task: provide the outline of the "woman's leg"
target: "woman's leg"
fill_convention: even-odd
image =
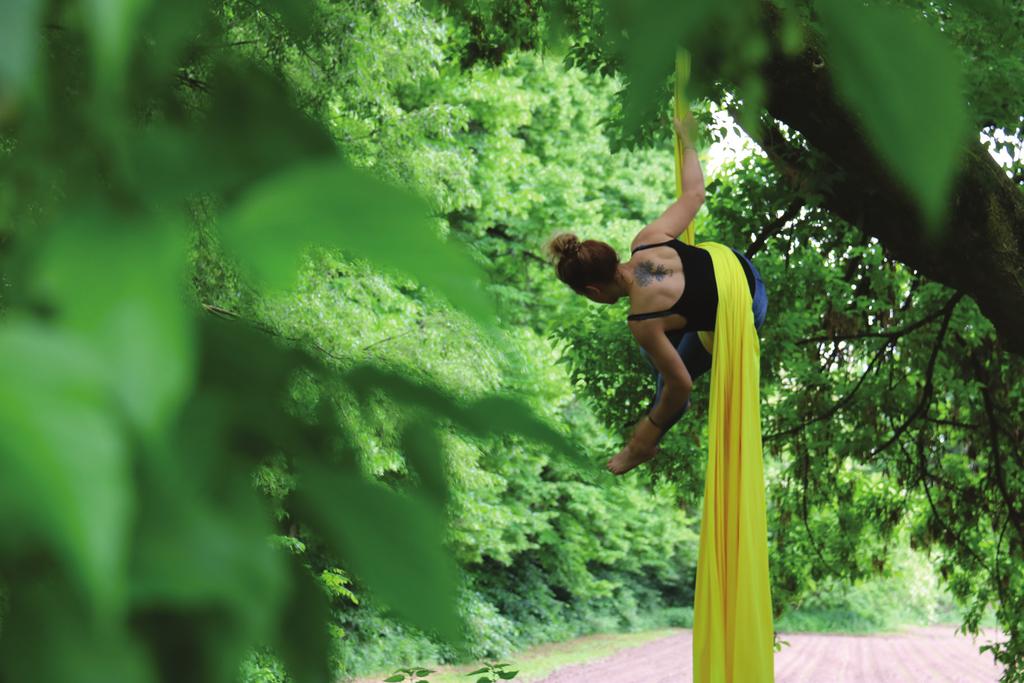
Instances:
[[[677,347],[677,351],[694,382],[711,368],[711,356],[704,348],[696,332],[686,332]],[[663,376],[658,372],[656,392],[647,411],[651,411],[660,399],[664,386]],[[671,417],[665,427],[665,433],[677,422],[681,419],[690,407],[689,399],[679,412]]]
[[[733,249],[733,251],[749,265],[753,274],[755,282],[755,289],[752,304],[755,325],[755,329],[760,330],[765,320],[767,311],[768,299],[766,289],[760,273],[752,261],[739,251]]]

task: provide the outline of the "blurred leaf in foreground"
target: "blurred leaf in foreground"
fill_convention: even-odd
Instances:
[[[362,480],[359,476],[342,474],[315,460],[304,460],[299,467],[300,482],[296,493],[303,513],[322,530],[331,549],[349,563],[362,580],[398,613],[425,630],[434,631],[450,642],[458,644],[460,640],[460,619],[456,613],[456,567],[442,545],[444,531],[443,518],[438,511],[420,500],[390,491],[382,485]]]
[[[589,479],[593,478],[594,467],[564,435],[545,423],[522,401],[502,396],[489,396],[470,402],[461,403],[436,388],[412,381],[394,372],[363,364],[347,372],[342,376],[360,396],[366,397],[370,391],[383,390],[392,400],[429,409],[437,415],[451,419],[456,426],[476,436],[498,436],[508,434],[519,435],[551,446],[554,454],[562,456],[578,468],[580,475]]]
[[[313,244],[341,249],[351,256],[362,257],[381,267],[403,272],[445,295],[451,302],[482,321],[493,321],[493,306],[482,290],[483,273],[460,247],[442,240],[428,218],[426,204],[404,190],[391,187],[338,161],[313,162],[289,170],[254,187],[225,218],[221,228],[226,247],[261,280],[273,287],[285,287],[293,282],[303,250]]]
[[[4,554],[27,555],[39,553],[57,560],[82,589],[86,605],[102,614],[111,612],[121,605],[125,574],[127,532],[134,504],[125,442],[117,420],[110,389],[97,358],[77,340],[33,324],[8,322],[0,331],[0,530],[0,547]]]
[[[192,386],[194,367],[194,345],[191,315],[186,311],[184,290],[185,232],[180,222],[159,215],[127,219],[108,211],[98,211],[79,206],[69,211],[48,243],[35,275],[37,291],[62,325],[89,343],[104,362],[123,409],[150,435],[165,427]],[[120,224],[116,236],[108,227]]]
[[[45,3],[41,0],[14,0],[0,3],[0,123],[5,117],[6,111],[14,102],[34,76],[39,60],[40,47],[38,37],[42,12]]]
[[[861,118],[878,153],[915,199],[927,224],[936,229],[948,204],[949,192],[967,137],[968,118],[963,96],[961,68],[958,58],[941,34],[904,9],[837,0],[818,0],[815,5],[826,32],[826,48],[838,92]]]

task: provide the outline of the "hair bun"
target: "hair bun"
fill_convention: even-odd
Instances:
[[[604,242],[591,239],[580,241],[574,233],[563,232],[553,236],[546,244],[546,250],[553,262],[558,278],[567,284],[576,292],[582,294],[587,285],[608,283],[614,280],[619,262],[618,256],[613,247]]]
[[[547,250],[550,257],[556,261],[566,256],[571,257],[575,257],[578,253],[582,245],[576,235],[568,232],[564,232],[553,237],[547,244]]]

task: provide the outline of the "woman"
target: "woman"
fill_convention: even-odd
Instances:
[[[548,251],[556,260],[557,276],[577,292],[598,303],[611,304],[626,296],[630,299],[628,322],[631,332],[657,374],[657,389],[649,411],[636,425],[630,442],[605,465],[612,473],[621,474],[655,456],[661,436],[678,421],[688,408],[694,380],[711,368],[711,358],[698,337],[697,331],[714,329],[718,297],[711,257],[707,250],[685,244],[678,239],[696,215],[704,199],[704,179],[692,140],[693,118],[688,113],[685,125],[677,118],[673,121],[684,147],[682,166],[683,193],[661,216],[638,232],[632,242],[631,260],[621,264],[615,250],[605,242],[594,240],[579,241],[573,233],[558,234],[548,244]],[[733,249],[745,272],[752,297],[755,328],[759,330],[764,321],[767,308],[766,290],[757,269],[747,257]]]

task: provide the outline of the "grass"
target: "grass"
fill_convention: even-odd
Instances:
[[[560,668],[573,664],[601,659],[623,649],[637,646],[679,632],[679,628],[666,628],[657,630],[619,634],[596,634],[584,636],[560,643],[552,643],[533,647],[501,660],[512,663],[511,669],[519,671],[519,675],[513,680],[525,683],[540,680]],[[426,679],[433,683],[464,683],[470,680],[466,674],[480,667],[480,663],[439,667],[422,664],[438,670]],[[357,679],[354,683],[376,683],[391,675],[391,670],[374,676]]]
[[[950,602],[942,601],[934,611],[926,615],[914,610],[902,610],[885,604],[824,606],[787,611],[774,621],[775,630],[781,633],[830,633],[854,635],[864,635],[900,632],[909,627],[940,625],[959,626],[962,621],[962,611]],[[983,628],[999,628],[994,613],[990,606],[985,612],[979,624]]]

